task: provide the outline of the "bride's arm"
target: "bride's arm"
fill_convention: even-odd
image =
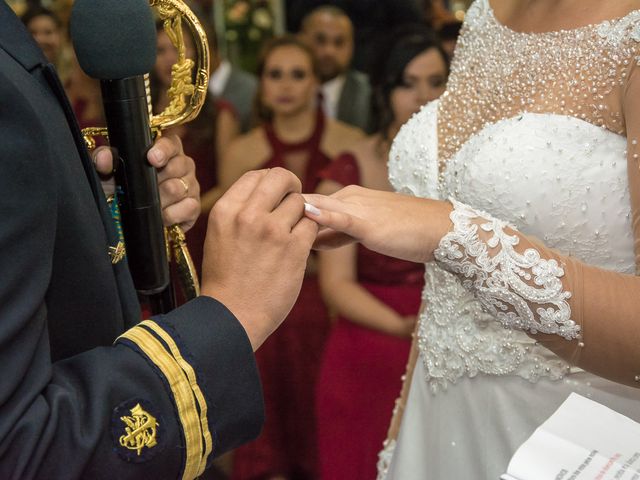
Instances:
[[[486,308],[507,327],[525,330],[558,355],[575,365],[624,384],[640,387],[640,278],[592,267],[548,248],[487,214],[463,205],[424,199],[348,186],[333,197],[308,195],[307,200],[321,210],[319,215],[307,214],[319,223],[332,229],[321,231],[317,247],[335,246],[356,240],[371,249],[387,255],[414,261],[429,261],[435,258],[442,267],[460,276],[465,286],[473,291]],[[636,191],[640,183],[640,170],[632,173]],[[638,216],[638,209],[634,207],[634,216]],[[640,199],[637,191],[633,199]]]
[[[461,277],[464,286],[473,291],[486,309],[507,328],[523,329],[542,344],[572,364],[612,380],[640,388],[640,324],[637,320],[640,312],[640,278],[590,266],[571,257],[565,256],[518,232],[500,221],[462,205],[456,205],[451,217],[455,226],[442,238],[433,255],[440,266]]]
[[[474,291],[487,310],[507,327],[525,330],[548,348],[571,363],[594,373],[625,384],[640,387],[640,278],[594,267],[559,253],[509,227],[506,223],[464,205],[423,199],[384,192],[375,192],[357,187],[348,187],[331,198],[310,196],[308,200],[321,209],[320,215],[309,214],[310,218],[335,229],[322,231],[318,241],[320,245],[334,245],[355,240],[361,241],[372,250],[413,261],[428,261],[436,259],[442,267],[460,276],[465,286]],[[628,173],[636,250],[636,258],[640,258],[640,79],[635,67],[625,91],[623,111],[628,133]]]

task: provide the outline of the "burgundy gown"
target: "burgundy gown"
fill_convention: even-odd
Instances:
[[[257,362],[260,370],[265,398],[266,420],[262,434],[257,440],[235,451],[232,479],[237,480],[265,479],[275,475],[282,475],[291,480],[310,480],[318,478],[317,439],[314,406],[315,387],[323,348],[330,326],[326,308],[321,298],[316,276],[308,274],[304,279],[299,297],[288,317],[275,333],[271,335],[256,353]],[[302,180],[303,192],[313,192],[319,182],[319,172],[330,164],[330,159],[319,149],[325,125],[324,115],[318,110],[315,130],[307,140],[294,144],[287,144],[278,139],[271,124],[264,124],[264,132],[272,150],[272,156],[260,168],[286,167],[292,158],[306,158],[305,176]]]
[[[395,400],[400,392],[411,343],[410,339],[403,339],[358,325],[340,315],[326,343],[317,389],[316,401],[321,479],[326,480],[372,480],[376,478],[377,455],[387,434]],[[357,259],[358,281],[369,293],[402,315],[417,315],[419,311],[424,272],[424,265],[396,259],[373,252],[358,244]],[[339,156],[321,176],[344,185],[359,184],[360,178],[357,162],[353,155],[347,153]]]

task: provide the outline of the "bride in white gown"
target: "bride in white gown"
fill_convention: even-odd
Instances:
[[[570,25],[545,33],[524,33],[499,20],[535,2],[500,0],[476,0],[467,14],[444,96],[422,108],[399,132],[390,155],[390,180],[398,192],[442,201],[429,203],[423,218],[406,219],[387,204],[354,187],[336,196],[342,202],[310,195],[308,199],[323,212],[309,216],[324,225],[346,231],[374,250],[414,260],[420,247],[428,264],[415,352],[390,438],[379,460],[379,478],[398,480],[496,479],[505,472],[511,455],[572,392],[582,394],[640,422],[640,385],[640,355],[621,357],[630,342],[640,345],[640,329],[634,327],[634,313],[640,306],[640,279],[630,276],[635,272],[634,241],[640,245],[640,176],[637,141],[640,131],[640,3],[633,0],[557,0],[552,12],[558,17],[571,6],[582,15],[602,15],[588,26]],[[430,233],[431,241],[403,246],[421,227]],[[614,20],[605,20],[611,11],[621,13]],[[589,371],[615,379],[617,384]],[[495,13],[502,5],[505,16]]]

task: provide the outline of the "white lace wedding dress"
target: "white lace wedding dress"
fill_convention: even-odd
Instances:
[[[554,333],[560,342],[581,337],[580,327],[571,320],[570,295],[562,286],[562,265],[545,261],[535,249],[520,252],[512,238],[504,233],[505,221],[519,231],[564,254],[601,268],[627,273],[635,272],[634,247],[627,165],[637,169],[635,147],[621,106],[640,63],[640,10],[616,20],[565,31],[534,34],[516,32],[499,23],[487,0],[476,0],[467,14],[446,94],[414,116],[396,137],[389,161],[390,179],[398,191],[422,197],[454,199],[453,230],[441,243],[434,262],[427,265],[423,297],[426,303],[418,325],[419,353],[398,437],[388,442],[380,456],[379,479],[424,480],[499,479],[514,452],[572,391],[587,396],[640,422],[640,390],[617,384],[570,366],[519,330]],[[497,246],[500,254],[486,254]],[[582,341],[598,341],[587,336]]]

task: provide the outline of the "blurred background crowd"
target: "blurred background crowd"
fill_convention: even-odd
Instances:
[[[299,175],[305,192],[331,193],[353,183],[381,190],[391,190],[387,177],[387,159],[393,138],[403,124],[425,104],[444,93],[449,67],[468,1],[426,0],[196,0],[188,4],[199,18],[208,36],[211,54],[209,94],[199,118],[171,130],[183,140],[185,152],[194,159],[202,193],[203,214],[187,237],[195,265],[200,268],[207,213],[223,192],[248,169],[282,166]],[[300,297],[284,325],[256,352],[265,394],[266,425],[259,439],[216,461],[216,465],[203,478],[243,480],[371,480],[401,384],[420,301],[423,266],[378,255],[359,245],[311,255]],[[104,125],[99,83],[85,75],[77,64],[68,36],[68,22],[72,0],[7,0],[59,72],[81,127]],[[157,62],[151,74],[153,109],[157,114],[165,109],[177,51],[159,22],[157,42]],[[188,57],[195,54],[189,35],[184,35]]]

